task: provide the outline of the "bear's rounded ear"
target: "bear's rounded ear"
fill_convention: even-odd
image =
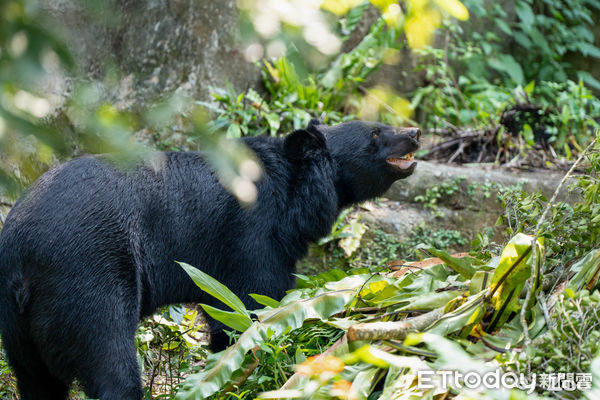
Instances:
[[[325,138],[321,132],[315,128],[309,125],[306,129],[296,130],[284,138],[284,149],[285,153],[289,158],[296,159],[300,159],[305,158],[311,151],[326,150],[326,143]]]
[[[320,119],[312,118],[309,122],[306,129],[315,128],[320,125],[322,125],[322,121]]]

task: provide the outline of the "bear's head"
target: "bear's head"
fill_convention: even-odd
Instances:
[[[336,186],[342,207],[355,203],[381,196],[397,180],[410,176],[415,170],[417,164],[412,155],[419,147],[420,130],[416,128],[398,128],[375,122],[353,121],[331,126],[321,125],[318,120],[312,120],[306,130],[316,136],[321,133],[325,139],[327,148],[332,158],[338,166],[338,180]]]

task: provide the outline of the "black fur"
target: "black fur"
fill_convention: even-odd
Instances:
[[[65,399],[68,386],[75,377],[84,385],[88,397],[103,399],[140,399],[142,395],[134,338],[139,320],[167,303],[200,302],[222,306],[198,288],[174,260],[186,262],[205,271],[237,293],[251,310],[257,306],[247,295],[254,292],[280,299],[294,284],[293,274],[296,261],[306,254],[308,244],[327,234],[342,207],[383,194],[395,180],[409,176],[414,168],[402,171],[386,163],[386,157],[403,155],[418,148],[418,135],[397,134],[392,127],[374,123],[352,122],[330,127],[313,122],[304,130],[297,131],[284,138],[248,138],[243,141],[256,153],[264,168],[256,205],[244,209],[220,184],[198,153],[157,153],[153,163],[141,162],[134,168],[118,169],[102,157],[80,157],[50,170],[28,189],[10,212],[0,236],[0,333],[23,399]],[[220,324],[210,320],[213,349],[223,348],[227,343]]]

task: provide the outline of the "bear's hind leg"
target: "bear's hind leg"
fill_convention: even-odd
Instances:
[[[114,342],[110,345],[104,344],[95,348],[91,355],[93,361],[88,362],[87,374],[79,377],[84,387],[86,395],[91,398],[103,400],[140,400],[143,396],[141,380],[138,364],[134,335],[130,337],[119,337],[115,340],[126,341],[126,343],[118,343]],[[98,354],[98,349],[106,349],[105,354]]]
[[[53,376],[37,354],[32,354],[33,345],[24,352],[31,353],[32,357],[28,357],[25,365],[18,362],[12,364],[13,371],[17,379],[17,386],[19,390],[21,400],[65,400],[68,396],[68,384]]]

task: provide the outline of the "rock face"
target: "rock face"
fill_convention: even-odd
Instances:
[[[65,38],[76,58],[77,67],[84,76],[99,80],[110,74],[110,67],[116,67],[118,81],[110,96],[112,101],[118,106],[130,107],[164,93],[180,89],[197,98],[207,99],[211,86],[225,86],[228,81],[237,89],[243,90],[258,83],[260,76],[258,69],[252,64],[245,61],[241,48],[236,42],[238,22],[238,13],[235,0],[174,0],[168,1],[148,0],[111,0],[104,2],[93,2],[94,7],[83,8],[82,4],[92,3],[73,0],[40,0],[40,7],[51,26],[56,26]],[[63,88],[60,82],[54,82],[51,87]]]
[[[363,213],[363,218],[371,225],[405,239],[417,225],[423,224],[434,231],[442,229],[456,230],[469,240],[473,239],[475,234],[489,227],[493,227],[498,217],[504,212],[498,197],[499,190],[510,188],[521,188],[530,194],[540,190],[549,200],[564,174],[547,171],[529,172],[487,167],[485,165],[457,166],[421,161],[413,175],[407,179],[396,182],[385,195],[386,199],[377,203],[368,211]],[[577,200],[577,193],[569,193],[565,184],[558,196],[559,201],[573,202]]]

